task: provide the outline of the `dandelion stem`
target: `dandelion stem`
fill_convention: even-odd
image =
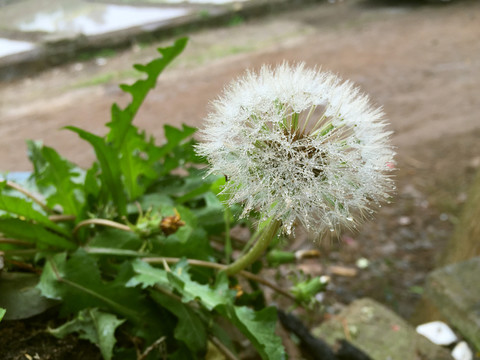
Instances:
[[[132,232],[132,230],[129,226],[113,221],[105,219],[100,219],[94,218],[96,219],[89,219],[79,222],[75,227],[72,232],[72,233],[75,238],[79,230],[82,227],[94,224],[95,225],[99,225],[116,228],[125,231]]]
[[[249,251],[234,262],[225,268],[226,275],[232,275],[236,274],[250,265],[262,255],[264,251],[265,251],[276,234],[281,225],[281,221],[279,220],[270,218],[267,222],[257,241]]]
[[[32,200],[40,206],[45,212],[50,213],[54,212],[54,210],[50,209],[42,200],[37,197],[31,192],[27,190],[18,184],[14,182],[0,178],[0,182],[1,182],[5,181],[6,185],[7,186],[23,194]]]
[[[231,215],[230,208],[226,207],[224,214],[225,228],[225,260],[228,265],[230,262],[230,257],[232,253],[232,243],[230,235],[230,219]]]

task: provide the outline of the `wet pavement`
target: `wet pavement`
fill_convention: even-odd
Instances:
[[[80,52],[105,48],[130,45],[141,40],[143,34],[157,34],[163,30],[171,30],[178,27],[210,21],[260,6],[273,6],[277,3],[288,3],[290,0],[160,0],[122,0],[101,2],[82,0],[0,0],[0,80],[9,80],[26,73],[66,61],[70,59]]]
[[[39,32],[61,36],[78,36],[82,34],[87,36],[92,35],[104,34],[116,31],[177,18],[188,14],[192,11],[187,8],[180,7],[174,8],[143,7],[124,5],[91,3],[87,3],[82,1],[70,1],[64,4],[56,4],[50,3],[48,7],[44,8],[32,14],[25,13],[10,23],[15,30],[26,33],[31,32]],[[22,6],[21,2],[18,6]]]

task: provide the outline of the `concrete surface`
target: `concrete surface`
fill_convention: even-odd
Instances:
[[[339,314],[313,330],[313,334],[323,339],[332,346],[340,339],[346,339],[366,353],[374,360],[446,360],[453,359],[447,350],[431,342],[426,338],[416,333],[415,329],[404,320],[393,312],[374,300],[366,298],[354,301]]]
[[[99,2],[83,0],[20,0],[16,1],[0,0],[0,80],[9,80],[30,74],[48,67],[73,60],[81,52],[97,51],[102,49],[124,47],[139,42],[147,42],[173,33],[178,35],[183,29],[202,26],[226,21],[236,15],[245,16],[263,12],[290,4],[298,4],[312,0],[142,0],[131,0]]]

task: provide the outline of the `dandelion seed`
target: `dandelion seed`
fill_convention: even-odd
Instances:
[[[294,223],[299,222],[312,232],[319,235],[329,230],[334,231],[342,226],[353,227],[373,211],[371,207],[387,199],[394,185],[389,174],[394,168],[394,152],[389,142],[390,132],[385,130],[386,124],[382,110],[371,106],[368,97],[362,93],[349,81],[343,82],[333,74],[305,68],[303,64],[292,66],[286,63],[274,69],[264,66],[259,73],[248,72],[245,76],[231,83],[220,98],[213,103],[214,111],[207,117],[205,128],[201,130],[202,143],[197,146],[197,152],[208,159],[211,165],[210,173],[227,174],[229,180],[222,191],[229,196],[230,204],[241,203],[245,204],[243,216],[255,208],[266,218],[280,220],[285,233],[290,233]]]

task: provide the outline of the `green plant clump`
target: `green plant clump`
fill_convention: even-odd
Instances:
[[[184,125],[180,128],[164,126],[166,141],[161,147],[131,122],[149,91],[154,88],[159,75],[184,49],[188,39],[180,39],[171,46],[159,49],[161,57],[145,65],[136,65],[135,69],[147,76],[131,85],[122,85],[121,89],[131,95],[131,103],[123,109],[116,104],[112,106],[108,134],[102,137],[73,126],[66,127],[92,146],[97,159],[86,171],[61,156],[53,149],[36,142],[28,142],[29,153],[34,169],[30,182],[42,199],[7,179],[0,181],[0,254],[8,272],[13,273],[21,267],[39,274],[36,287],[44,297],[58,302],[65,324],[49,331],[59,338],[73,332],[97,345],[104,359],[203,359],[213,345],[229,359],[236,359],[238,350],[228,336],[229,328],[237,328],[253,345],[263,359],[284,359],[285,355],[280,339],[274,332],[277,318],[275,307],[267,307],[252,293],[238,291],[239,278],[247,277],[256,291],[255,275],[243,271],[237,276],[228,276],[223,270],[231,259],[232,247],[228,230],[234,225],[238,209],[226,207],[216,195],[226,180],[222,177],[208,176],[202,171],[205,161],[194,153],[194,128]],[[0,294],[0,319],[16,311],[14,304],[8,307],[3,304],[8,292]]]

